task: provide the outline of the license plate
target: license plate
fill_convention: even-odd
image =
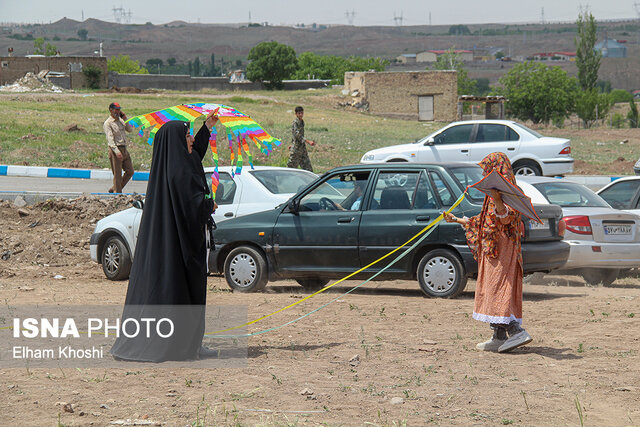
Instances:
[[[630,235],[631,233],[631,225],[604,225],[604,231],[605,235]]]
[[[547,219],[543,219],[541,224],[536,221],[531,220],[529,224],[530,224],[530,229],[533,230],[537,230],[548,229],[549,227],[549,222]]]

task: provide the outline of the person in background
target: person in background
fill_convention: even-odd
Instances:
[[[490,324],[494,336],[488,341],[477,344],[478,350],[506,352],[533,341],[531,337],[522,327],[522,295],[523,267],[520,241],[523,231],[523,224],[519,213],[503,203],[500,193],[493,189],[491,197],[485,196],[482,210],[480,214],[471,218],[458,218],[449,213],[445,217],[445,221],[460,223],[465,229],[468,243],[478,263],[478,274],[474,302],[473,318]],[[503,175],[508,180],[516,186],[515,178],[509,159],[504,153],[496,152],[488,155],[479,163],[485,176],[495,170]]]
[[[113,185],[108,191],[111,193],[121,193],[124,187],[133,176],[134,171],[130,155],[126,147],[130,142],[126,132],[132,132],[134,128],[129,124],[125,124],[127,118],[126,114],[122,112],[120,104],[115,102],[109,105],[110,117],[105,121],[103,126],[108,145],[110,163],[113,176]]]
[[[290,152],[287,167],[292,168],[300,167],[303,169],[313,172],[313,170],[305,144],[309,144],[311,146],[315,146],[315,142],[304,138],[304,119],[303,121],[304,110],[302,106],[296,106],[295,111],[296,118],[292,124],[292,144],[290,147]]]

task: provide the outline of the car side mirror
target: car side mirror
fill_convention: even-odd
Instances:
[[[424,146],[433,146],[434,144],[434,138],[430,137],[428,138],[427,138],[424,144]]]
[[[137,208],[138,209],[142,210],[144,206],[144,201],[140,200],[134,200],[132,203],[133,207]]]
[[[299,210],[298,202],[299,201],[295,199],[291,199],[288,203],[287,205],[288,211],[289,212],[297,215]]]

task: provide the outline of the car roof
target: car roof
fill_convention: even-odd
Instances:
[[[303,169],[297,169],[284,167],[268,166],[253,166],[253,170],[287,170],[289,171],[293,170],[300,171],[304,173],[313,173],[307,171]],[[236,170],[235,166],[221,166],[218,168],[219,172],[225,172],[230,173]],[[204,167],[205,173],[209,173],[214,171],[216,167],[210,166],[210,167]],[[252,170],[252,168],[250,166],[242,168],[245,170]]]
[[[427,163],[405,162],[382,162],[378,163],[371,163],[347,165],[334,168],[326,173],[344,170],[367,170],[372,168],[383,169],[417,169],[427,167],[457,168],[460,167],[480,167],[477,164],[464,162],[431,162]]]
[[[517,181],[525,182],[531,184],[536,184],[545,182],[566,183],[577,184],[577,183],[570,181],[557,178],[538,176],[516,176]]]
[[[512,124],[517,123],[511,120],[489,119],[475,119],[477,120],[473,120],[459,121],[453,122],[448,125],[467,124],[475,124],[479,123],[490,124]]]

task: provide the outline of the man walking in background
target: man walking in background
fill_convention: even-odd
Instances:
[[[133,175],[134,171],[130,155],[127,149],[129,139],[125,132],[132,132],[133,128],[130,124],[125,124],[127,117],[125,113],[121,111],[120,103],[114,102],[109,105],[110,116],[104,123],[104,131],[106,135],[109,151],[109,156],[113,178],[113,185],[108,191],[111,193],[121,193],[124,187]],[[124,169],[124,176],[122,173]]]
[[[295,109],[296,118],[292,125],[292,144],[290,147],[290,153],[287,165],[290,168],[295,168],[300,167],[303,169],[313,172],[312,167],[305,144],[309,144],[310,146],[314,146],[315,142],[304,138],[304,119],[303,121],[304,110],[302,106],[297,106]]]

